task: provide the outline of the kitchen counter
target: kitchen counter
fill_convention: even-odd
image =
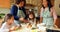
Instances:
[[[47,32],[60,32],[60,29],[58,28],[54,28],[50,29],[47,29]]]

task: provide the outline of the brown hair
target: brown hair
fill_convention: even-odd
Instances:
[[[54,6],[51,4],[51,0],[45,0],[49,3],[47,4],[49,8],[49,11],[51,11],[50,8]],[[44,5],[41,6],[45,9]]]
[[[7,14],[4,19],[4,21],[8,21],[7,20],[12,18],[14,16],[11,14]]]
[[[20,2],[24,1],[24,7],[26,3],[26,0],[14,0],[16,1],[15,4],[19,4]]]
[[[32,14],[33,16],[33,20],[35,17],[35,15],[33,11],[31,11],[30,10],[29,15]]]

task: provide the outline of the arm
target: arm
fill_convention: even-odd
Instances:
[[[16,6],[12,6],[10,13],[13,15],[15,20],[19,20],[19,16],[18,18],[17,13],[18,8]]]
[[[40,23],[42,23],[43,17],[40,17]]]
[[[54,8],[50,9],[52,10],[54,21],[54,26],[56,26],[57,16],[57,15]]]
[[[43,10],[41,7],[40,18],[40,23],[42,23],[43,17],[42,18],[43,14],[42,16]]]

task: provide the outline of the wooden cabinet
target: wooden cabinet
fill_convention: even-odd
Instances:
[[[29,4],[37,5],[37,0],[26,0],[26,3]]]
[[[26,3],[29,4],[36,5],[34,6],[38,7],[38,14],[40,14],[40,9],[42,5],[40,4],[42,4],[42,0],[26,0]]]
[[[5,8],[10,8],[10,0],[0,0],[0,7]]]

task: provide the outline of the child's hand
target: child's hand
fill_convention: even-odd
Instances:
[[[10,28],[10,31],[14,31],[15,29],[15,27]]]
[[[10,28],[9,32],[15,31],[16,29],[16,25],[15,27],[13,26],[14,27]]]
[[[19,29],[19,26],[16,26],[11,29],[15,30]]]

